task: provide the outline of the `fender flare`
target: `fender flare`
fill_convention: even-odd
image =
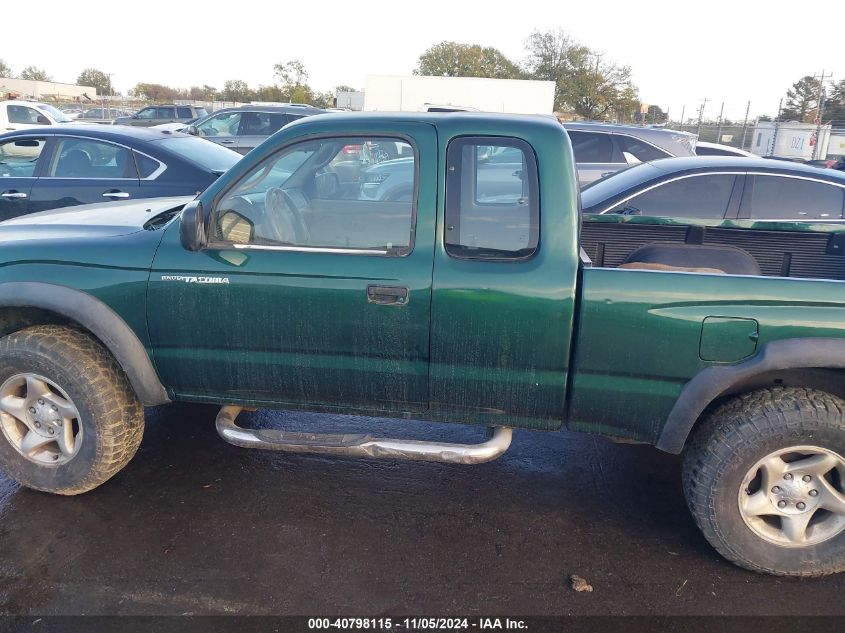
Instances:
[[[664,451],[677,454],[683,450],[687,438],[697,420],[711,402],[736,384],[763,373],[780,370],[816,368],[845,369],[845,339],[829,338],[800,338],[774,341],[763,346],[759,353],[750,359],[733,365],[713,365],[699,372],[685,385],[674,405],[659,435],[656,447]]]
[[[36,308],[51,311],[78,323],[99,339],[111,353],[126,374],[139,400],[147,407],[168,403],[170,399],[155,370],[149,355],[135,333],[118,314],[103,302],[82,291],[63,286],[40,282],[0,282],[0,307]]]

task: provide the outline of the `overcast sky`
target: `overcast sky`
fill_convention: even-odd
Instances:
[[[41,0],[38,18],[27,18],[25,28],[5,28],[0,39],[0,57],[17,72],[30,63],[45,68],[55,80],[73,83],[81,70],[90,66],[112,73],[117,91],[125,92],[138,82],[153,82],[183,87],[206,84],[221,87],[226,79],[243,79],[252,86],[272,84],[274,63],[298,58],[305,64],[313,87],[323,92],[343,83],[363,89],[366,74],[410,74],[423,50],[443,39],[494,46],[516,61],[524,58],[524,39],[535,29],[564,28],[571,36],[617,62],[630,65],[643,102],[662,106],[676,119],[685,105],[687,118],[696,114],[703,98],[709,98],[704,116],[716,118],[723,100],[727,118],[743,118],[748,100],[753,114],[774,114],[788,87],[803,75],[832,71],[837,81],[845,76],[845,40],[839,36],[845,15],[845,3],[827,2],[818,9],[792,4],[789,14],[769,0],[711,0],[707,2],[652,0],[641,2],[606,0],[591,2],[424,0],[381,0],[288,2],[203,0],[199,4],[130,2],[81,3]],[[148,14],[143,7],[156,6]]]

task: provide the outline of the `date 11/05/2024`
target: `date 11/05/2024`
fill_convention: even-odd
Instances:
[[[380,618],[309,618],[308,623],[308,630],[389,630],[397,629],[416,630],[507,630],[524,630],[528,628],[525,620],[506,618],[445,618],[427,617],[395,619],[397,618],[378,617]]]

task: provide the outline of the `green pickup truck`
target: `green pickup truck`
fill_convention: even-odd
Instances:
[[[728,559],[751,570],[789,576],[818,576],[845,570],[845,229],[841,225],[686,221],[622,216],[582,218],[572,147],[562,126],[545,118],[464,113],[396,115],[335,114],[310,117],[281,129],[196,198],[119,202],[30,215],[0,225],[0,468],[29,488],[70,496],[91,490],[117,473],[132,458],[143,436],[144,407],[180,401],[221,405],[216,424],[222,439],[242,447],[306,453],[473,464],[494,459],[508,449],[513,429],[586,431],[683,455],[683,483],[690,511],[710,543]],[[491,434],[478,445],[250,428],[237,415],[259,406],[485,425]]]

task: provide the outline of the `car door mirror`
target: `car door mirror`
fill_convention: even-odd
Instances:
[[[223,241],[238,244],[248,244],[253,241],[254,233],[254,223],[244,216],[237,212],[232,210],[228,210],[219,218],[218,225],[219,234]]]
[[[340,188],[340,181],[336,172],[324,172],[315,176],[315,197],[321,199],[334,199]]]
[[[197,127],[195,125],[191,124],[184,128],[182,131],[187,134],[195,136],[199,136],[199,132]]]
[[[635,156],[629,152],[623,150],[623,156],[625,160],[628,165],[634,165],[643,162]]]
[[[37,123],[41,125],[50,125],[51,123],[50,119],[43,115],[38,115],[37,119]]]
[[[199,251],[207,245],[207,236],[208,234],[205,215],[203,211],[203,206],[199,200],[193,200],[186,205],[183,209],[180,216],[180,241],[183,247],[187,250],[193,252]]]

